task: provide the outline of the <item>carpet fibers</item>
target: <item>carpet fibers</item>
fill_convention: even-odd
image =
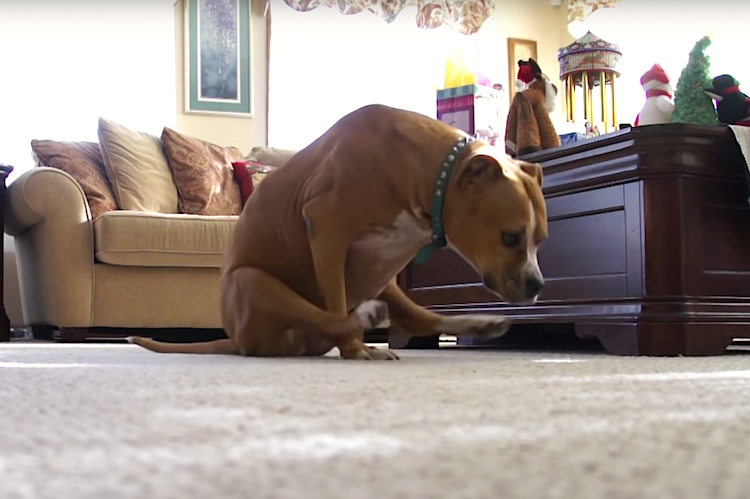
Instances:
[[[748,498],[750,488],[750,354],[741,351],[710,358],[626,358],[597,353],[558,353],[444,348],[434,351],[401,351],[401,362],[346,362],[333,355],[315,359],[252,359],[228,356],[159,355],[128,345],[75,345],[8,343],[0,345],[0,498],[98,499],[275,498],[343,499],[396,498],[507,499],[514,498],[607,499],[630,498],[687,499]]]

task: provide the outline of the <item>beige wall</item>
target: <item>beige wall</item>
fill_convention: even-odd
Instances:
[[[562,88],[559,78],[559,68],[557,60],[557,50],[570,43],[574,40],[567,30],[567,2],[563,1],[560,6],[552,6],[549,0],[495,0],[496,11],[494,17],[497,32],[503,41],[509,38],[519,38],[537,41],[537,61],[544,72],[558,88]],[[507,41],[498,52],[498,56],[503,60],[503,67],[508,68]],[[558,112],[562,107],[562,92],[558,92]]]
[[[265,0],[252,0],[252,30],[251,65],[252,69],[254,117],[251,119],[184,114],[184,0],[179,0],[175,5],[176,82],[177,114],[176,126],[178,131],[224,146],[235,146],[247,153],[252,146],[267,144],[266,125],[266,104],[267,78],[266,51],[267,40],[266,19],[264,15]],[[574,41],[566,29],[567,2],[563,1],[561,6],[552,6],[549,0],[496,0],[495,29],[489,43],[498,47],[497,57],[501,59],[502,68],[507,68],[507,37],[537,40],[538,62],[550,79],[560,88],[556,55],[557,49]],[[507,69],[505,69],[506,76],[501,81],[508,82]],[[561,102],[558,102],[558,111],[562,108]]]
[[[223,146],[234,146],[247,153],[254,145],[266,145],[266,99],[267,75],[266,54],[267,38],[266,19],[264,15],[265,0],[252,0],[251,17],[251,55],[253,118],[226,117],[185,114],[184,75],[185,6],[183,0],[179,0],[175,5],[175,36],[177,117],[176,122],[177,131]]]

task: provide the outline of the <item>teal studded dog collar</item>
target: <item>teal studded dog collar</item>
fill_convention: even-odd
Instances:
[[[430,211],[432,231],[432,237],[430,243],[421,248],[414,261],[418,264],[424,264],[434,250],[445,247],[447,243],[442,220],[442,212],[445,194],[452,171],[460,155],[468,144],[474,140],[468,136],[462,136],[451,149],[441,165],[436,179]]]

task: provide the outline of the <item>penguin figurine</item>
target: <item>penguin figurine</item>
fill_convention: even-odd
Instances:
[[[735,78],[728,74],[723,74],[712,79],[712,88],[708,89],[704,89],[704,92],[716,101],[718,120],[723,124],[737,124],[742,121],[750,119],[750,98],[739,90],[739,83]]]

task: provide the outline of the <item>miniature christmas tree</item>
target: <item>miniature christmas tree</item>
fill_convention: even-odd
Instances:
[[[674,105],[674,111],[671,117],[671,122],[676,122],[707,125],[717,125],[718,121],[712,100],[703,90],[712,86],[709,74],[710,63],[709,58],[705,53],[706,48],[711,44],[710,35],[702,38],[695,44],[689,55],[688,64],[683,68],[676,87]]]

